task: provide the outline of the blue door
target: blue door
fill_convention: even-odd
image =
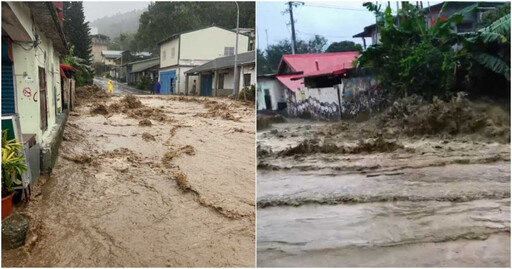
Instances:
[[[212,96],[212,75],[201,75],[201,90],[200,95],[203,96]]]
[[[1,101],[2,107],[1,111],[2,115],[9,114],[15,114],[15,94],[14,90],[13,69],[13,65],[8,52],[8,38],[4,37],[2,40],[2,66],[1,73],[2,81],[1,85],[2,89],[1,90],[2,95]]]
[[[175,94],[176,92],[176,72],[174,69],[173,71],[161,72],[160,75],[160,81],[161,87],[160,94]]]

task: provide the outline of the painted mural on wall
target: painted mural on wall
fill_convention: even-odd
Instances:
[[[294,93],[287,94],[287,111],[290,116],[301,117],[321,118],[324,119],[340,118],[340,110],[339,103],[335,89],[311,89],[303,88]],[[317,95],[315,91],[321,92]],[[333,92],[326,92],[329,90]]]
[[[380,111],[383,107],[386,101],[384,97],[385,94],[383,89],[378,85],[376,79],[373,77],[357,77],[353,78],[342,79],[342,82],[340,86],[342,90],[341,112],[343,117],[354,117],[361,113],[370,112],[370,113]]]
[[[329,119],[352,118],[362,113],[382,111],[386,103],[385,92],[377,83],[376,77],[366,76],[364,77],[357,77],[341,79],[341,83],[332,87],[324,88],[302,88],[294,92],[286,91],[287,111],[289,116],[300,117],[307,117],[323,119]]]

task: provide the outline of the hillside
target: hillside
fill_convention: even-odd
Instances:
[[[106,35],[112,38],[119,36],[122,33],[136,33],[139,25],[139,21],[140,15],[147,9],[141,9],[123,13],[118,13],[114,15],[98,19],[90,23],[90,26],[98,28],[98,33]]]

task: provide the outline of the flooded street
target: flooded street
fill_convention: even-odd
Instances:
[[[254,104],[219,98],[164,96],[114,96],[108,99],[101,95],[82,102],[75,111],[70,114],[59,153],[59,158],[51,176],[39,178],[33,189],[32,199],[28,204],[17,207],[18,213],[27,215],[31,222],[26,244],[23,248],[2,252],[2,266],[51,267],[241,267],[254,266],[255,188]]]
[[[387,139],[377,143],[378,139],[368,142],[362,132],[336,131],[339,135],[328,135],[334,125],[330,123],[297,122],[274,124],[268,129],[258,133],[258,211],[257,234],[258,250],[257,265],[264,267],[342,266],[346,267],[413,266],[435,267],[450,266],[510,266],[510,145],[483,139],[479,140],[460,137],[447,140],[435,137],[413,138],[401,137],[396,144]]]

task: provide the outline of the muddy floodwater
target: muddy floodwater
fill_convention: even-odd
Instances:
[[[323,129],[330,129],[330,123],[295,122],[278,124],[258,133],[257,254],[257,266],[269,267],[335,266],[339,267],[374,266],[440,267],[445,266],[481,266],[510,267],[510,145],[487,141],[476,141],[462,137],[450,139],[431,138],[399,139],[401,145],[395,149],[360,153],[355,146],[358,142],[350,139],[340,140],[338,144],[344,144],[346,153],[325,153],[332,149],[326,147],[315,151],[315,144],[296,146],[310,139],[325,139]]]
[[[241,267],[254,266],[255,204],[255,149],[254,140],[255,128],[253,104],[218,98],[163,96],[142,96],[126,101],[123,96],[85,101],[69,116],[57,163],[50,177],[41,177],[33,189],[32,199],[28,204],[16,207],[17,212],[27,215],[31,222],[26,245],[20,249],[2,252],[2,266],[55,267],[164,267],[168,266],[189,267]]]

